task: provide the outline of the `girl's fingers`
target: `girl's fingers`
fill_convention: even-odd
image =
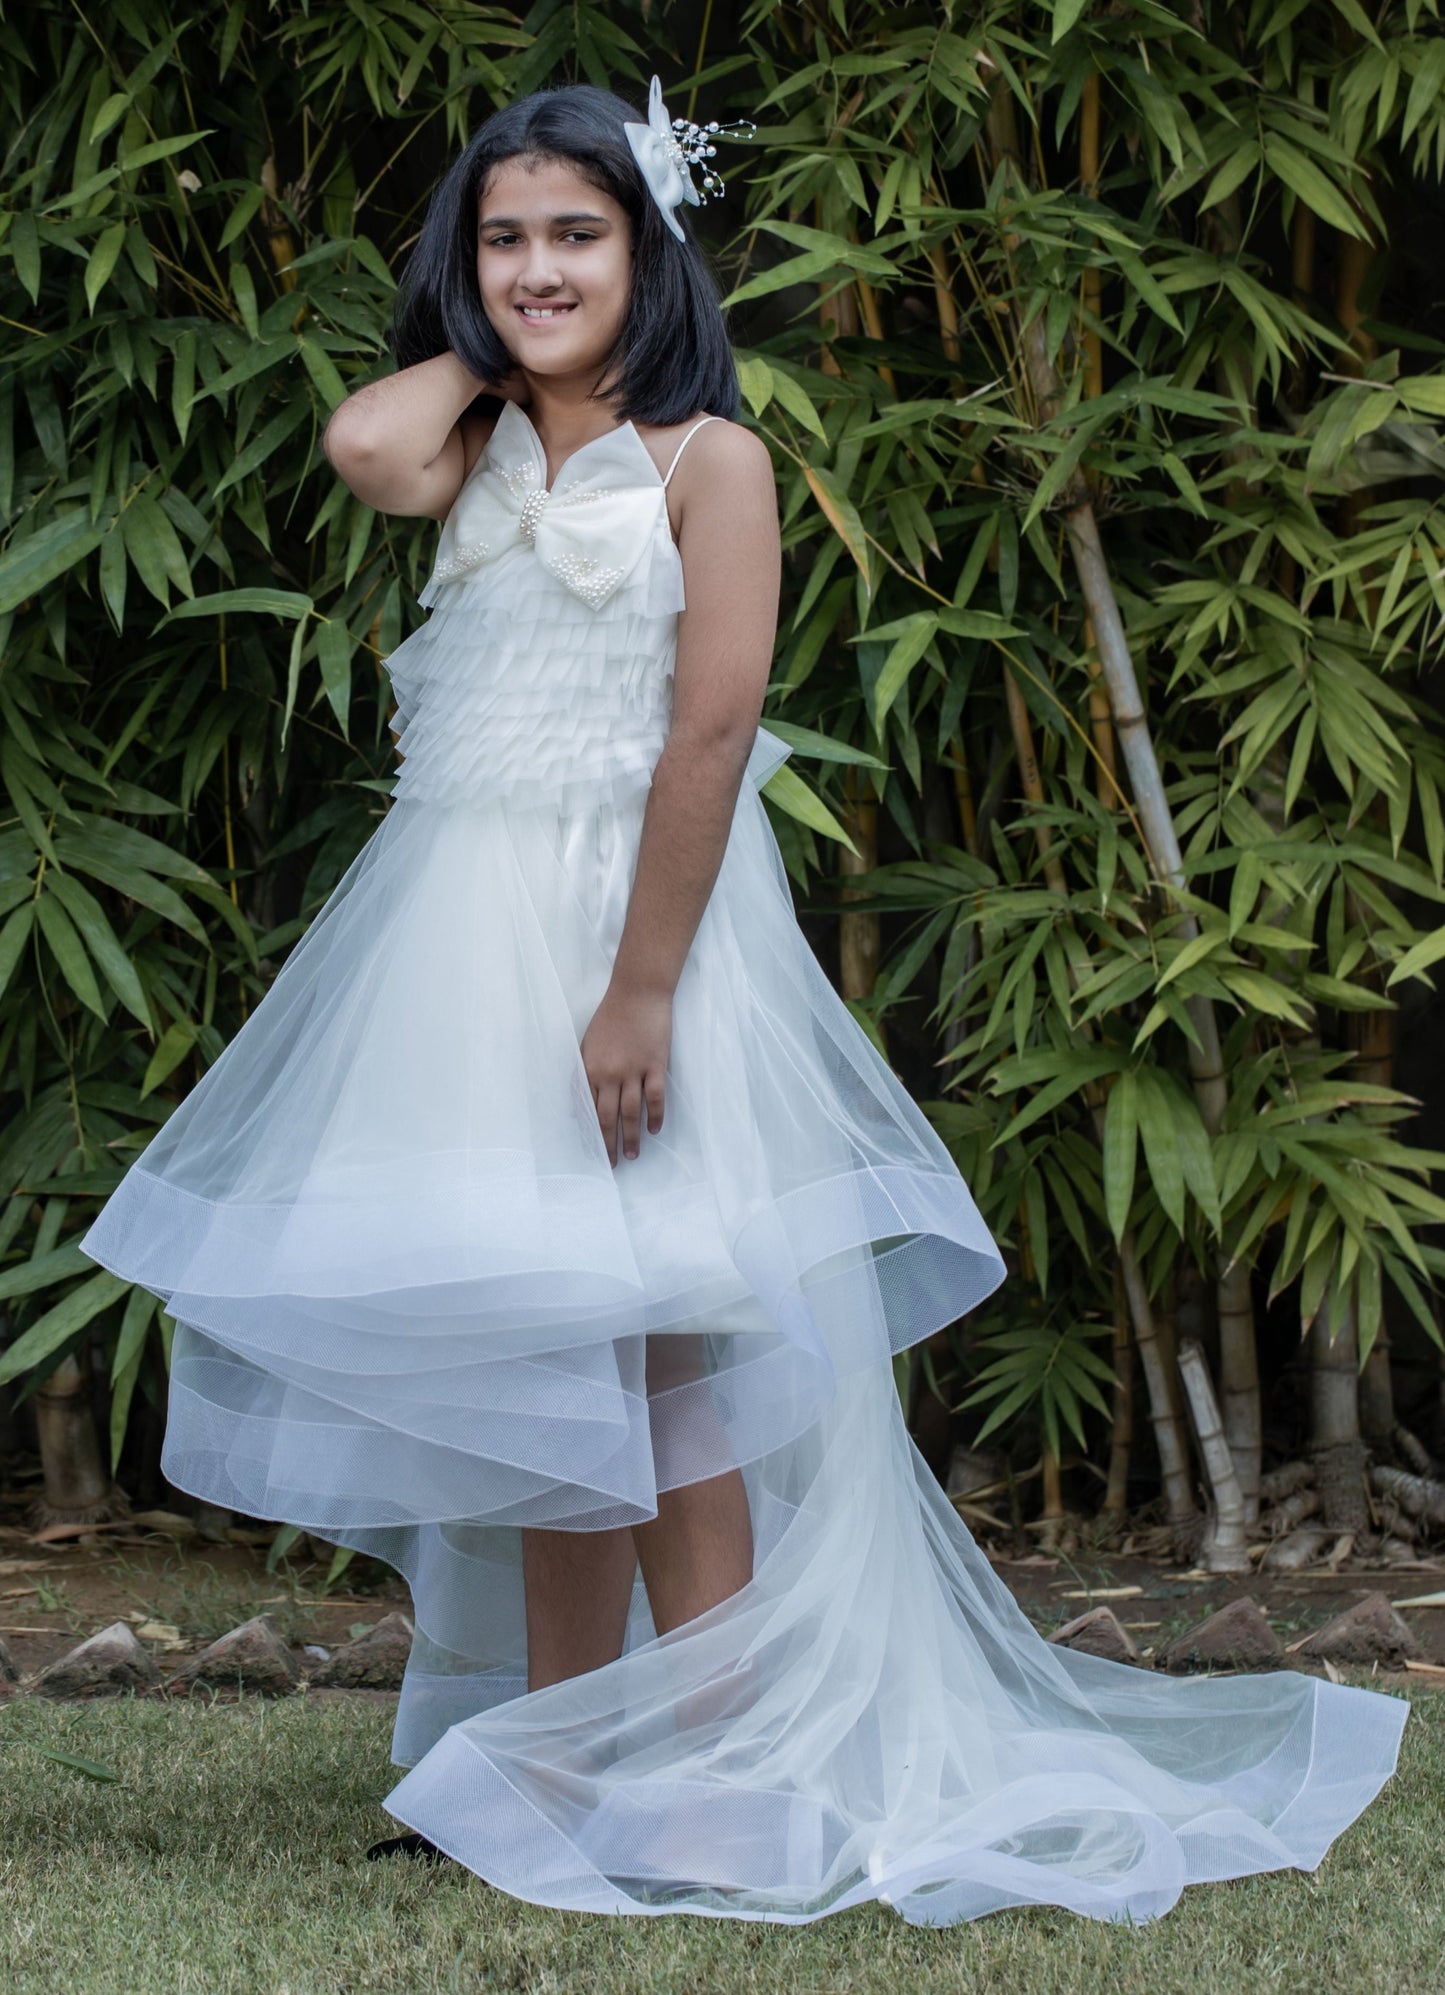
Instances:
[[[599,1122],[611,1165],[615,1167],[618,1159],[617,1144],[617,1129],[619,1110],[619,1091],[615,1084],[607,1084],[595,1090],[595,1096]]]
[[[632,1076],[624,1083],[621,1093],[621,1112],[623,1147],[624,1156],[635,1159],[639,1154],[641,1126],[642,1089],[640,1076]]]
[[[643,1089],[648,1111],[648,1131],[654,1134],[659,1133],[663,1125],[665,1098],[665,1075],[650,1071],[645,1079]]]

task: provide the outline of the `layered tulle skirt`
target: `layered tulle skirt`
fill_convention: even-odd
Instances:
[[[244,1027],[127,1174],[81,1243],[94,1259],[163,1296],[176,1322],[163,1470],[179,1489],[383,1558],[408,1577],[418,1630],[394,1728],[392,1812],[497,1884],[535,1901],[594,1910],[686,1910],[795,1921],[878,1896],[925,1924],[1041,1901],[1102,1917],[1153,1917],[1190,1881],[1315,1862],[1394,1768],[1405,1703],[1284,1671],[1255,1679],[1172,1682],[1047,1645],[1010,1600],[910,1444],[893,1384],[892,1355],[967,1312],[1002,1278],[1000,1257],[945,1148],[827,981],[799,929],[758,785],[782,751],[761,731],[720,870],[676,991],[664,1127],[610,1165],[578,1044],[606,988],[626,909],[647,794],[643,783],[577,798],[440,803],[400,794]],[[752,1582],[716,1608],[659,1639],[639,1579],[618,1661],[527,1695],[521,1527],[598,1531],[655,1517],[659,1492],[741,1468],[756,1546]]]

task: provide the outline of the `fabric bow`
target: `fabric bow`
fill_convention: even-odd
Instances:
[[[652,76],[648,104],[648,125],[627,120],[623,128],[634,156],[651,193],[669,229],[680,241],[686,238],[674,211],[682,202],[700,206],[702,197],[693,181],[683,151],[663,103],[660,77]]]
[[[667,499],[656,467],[630,423],[592,440],[571,455],[550,492],[545,485],[546,459],[535,430],[519,404],[507,401],[477,467],[461,490],[442,530],[435,567],[420,601],[430,608],[440,587],[470,573],[516,546],[531,546],[542,565],[588,606],[599,609],[631,575],[656,530]]]

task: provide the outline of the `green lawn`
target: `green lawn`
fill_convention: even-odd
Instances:
[[[378,1804],[398,1776],[387,1761],[390,1711],[370,1705],[247,1702],[210,1708],[125,1701],[53,1706],[27,1699],[0,1705],[0,1988],[4,1995],[422,1995],[451,1990],[584,1991],[584,1995],[636,1995],[636,1991],[834,1995],[890,1990],[900,1995],[1076,1995],[1106,1987],[1112,1995],[1218,1995],[1309,1989],[1440,1995],[1445,1969],[1445,1692],[1413,1689],[1399,1772],[1372,1808],[1339,1839],[1314,1877],[1295,1871],[1191,1888],[1166,1918],[1134,1931],[1048,1910],[1003,1913],[949,1929],[913,1929],[882,1907],[852,1910],[799,1930],[694,1917],[610,1918],[549,1912],[510,1900],[460,1869],[364,1861],[365,1843],[398,1827]],[[99,1784],[31,1750],[37,1742],[108,1764],[121,1778]]]

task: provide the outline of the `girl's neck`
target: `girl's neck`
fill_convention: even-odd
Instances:
[[[550,458],[553,454],[560,461],[577,448],[620,426],[608,403],[596,395],[601,377],[573,384],[523,374],[531,394],[526,411]]]

